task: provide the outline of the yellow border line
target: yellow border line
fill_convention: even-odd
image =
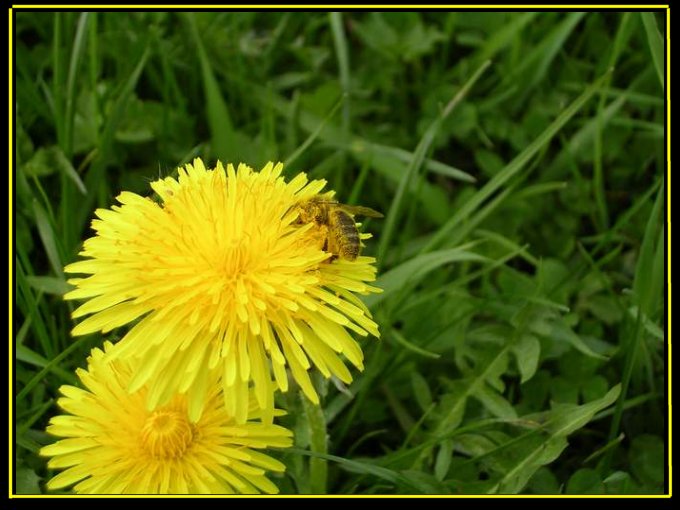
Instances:
[[[9,208],[8,244],[9,252],[9,295],[13,295],[13,214],[13,161],[14,157],[13,128],[13,99],[14,95],[13,84],[13,11],[10,7],[9,12],[8,28],[9,68],[8,87],[9,107],[8,111],[9,123],[8,131],[9,135],[9,148],[8,153],[9,171],[8,198]],[[13,307],[10,303],[9,312],[9,336],[10,334],[8,365],[9,382],[8,387],[9,397],[8,401],[9,407],[8,415],[9,419],[9,462],[8,471],[9,481],[8,490],[11,498],[13,490],[13,473],[14,469],[13,436],[12,432],[15,428],[13,424],[14,374],[13,369],[14,363]]]
[[[619,9],[623,8],[652,10],[657,9],[670,9],[668,4],[649,5],[641,4],[629,4],[607,5],[595,4],[591,5],[583,4],[559,4],[553,5],[531,4],[521,4],[517,5],[509,4],[480,5],[470,4],[445,4],[441,5],[433,4],[408,4],[404,5],[384,4],[361,5],[353,4],[319,4],[315,5],[295,4],[290,5],[268,4],[253,5],[245,4],[226,4],[204,5],[170,4],[166,7],[181,9],[228,8],[277,8],[302,9],[327,8],[340,9],[345,8],[360,9],[383,8],[429,9],[436,8],[448,8],[452,7],[464,9],[475,9],[486,10],[499,8],[528,9],[566,8],[589,9]],[[99,5],[74,5],[70,4],[56,5],[13,5],[14,9],[28,8],[37,9],[62,8],[77,8],[81,9],[96,8],[126,9],[131,8],[139,9],[150,8],[157,9],[163,5],[144,4],[112,5],[105,4]]]
[[[96,495],[92,494],[82,495],[48,495],[43,494],[39,495],[14,495],[13,498],[17,499],[50,498],[48,499],[88,498],[173,498],[230,499],[235,498],[239,499],[248,498],[280,499],[303,498],[348,498],[352,499],[357,498],[380,499],[387,498],[391,499],[398,498],[419,498],[458,499],[482,498],[503,499],[511,498],[528,499],[561,498],[570,499],[576,498],[581,499],[585,496],[597,499],[615,499],[628,498],[639,499],[668,499],[671,495],[612,495],[592,494],[568,495],[564,494],[552,495],[505,495],[501,494],[491,495],[458,495],[438,494],[434,495],[408,494],[363,495],[359,494],[345,495],[326,494],[322,495],[206,495],[200,494],[194,495],[174,494],[152,495],[122,495],[114,494]]]
[[[666,110],[667,114],[666,125],[667,158],[666,185],[667,215],[667,300],[666,310],[667,318],[667,337],[668,341],[667,356],[667,380],[668,418],[667,422],[668,430],[668,481],[669,495],[672,495],[672,396],[672,352],[671,329],[671,260],[671,156],[670,119],[671,115],[670,100],[670,82],[671,78],[670,65],[670,9],[666,9],[666,79],[665,83],[666,91]]]

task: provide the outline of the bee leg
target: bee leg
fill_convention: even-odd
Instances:
[[[333,243],[329,241],[328,237],[324,244],[324,251],[328,253],[331,253],[331,257],[326,261],[330,263],[339,258],[337,254],[335,253],[335,249],[332,245]]]

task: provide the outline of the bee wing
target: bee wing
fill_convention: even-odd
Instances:
[[[385,216],[381,213],[368,207],[360,206],[356,206],[341,204],[342,209],[351,214],[364,216],[366,217],[381,218]]]

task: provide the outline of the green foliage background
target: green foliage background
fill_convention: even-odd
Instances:
[[[198,156],[259,166],[270,160],[286,160],[288,176],[301,171],[327,179],[342,200],[383,210],[386,220],[365,222],[364,229],[375,234],[364,251],[379,256],[381,295],[367,299],[382,330],[382,340],[363,340],[367,368],[348,389],[317,378],[323,397],[321,410],[302,401],[294,390],[277,398],[290,412],[283,422],[296,431],[296,450],[276,453],[289,467],[276,481],[283,493],[604,494],[663,493],[665,489],[666,396],[665,367],[665,196],[664,13],[578,12],[257,12],[32,12],[15,12],[15,205],[16,491],[42,492],[49,473],[37,449],[52,440],[44,433],[60,384],[76,382],[74,371],[101,337],[70,338],[72,304],[63,302],[65,264],[76,259],[95,207],[109,207],[122,189],[149,195],[149,182]]]

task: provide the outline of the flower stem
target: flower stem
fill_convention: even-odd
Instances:
[[[300,395],[308,426],[310,442],[310,448],[312,452],[323,454],[328,454],[328,447],[325,417],[322,408],[318,405],[313,404],[302,394]],[[323,459],[312,457],[309,462],[309,483],[311,494],[326,494],[327,474],[327,461]]]

